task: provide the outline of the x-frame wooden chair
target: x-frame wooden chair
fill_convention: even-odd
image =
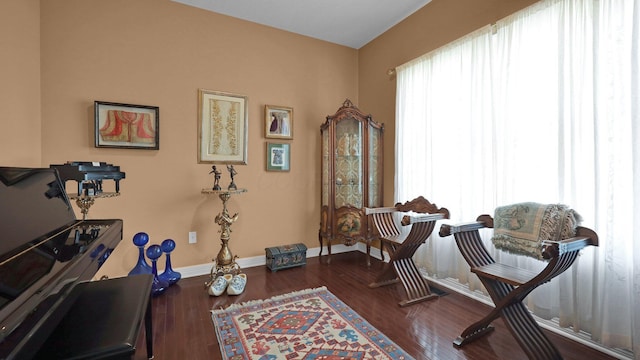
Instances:
[[[578,257],[580,250],[590,245],[598,246],[598,235],[592,230],[578,225],[575,237],[557,241],[543,241],[542,256],[549,261],[545,268],[538,273],[519,268],[497,263],[487,251],[479,234],[481,228],[493,228],[493,218],[489,215],[481,215],[476,222],[466,223],[454,226],[442,224],[439,234],[443,237],[453,234],[458,247],[471,269],[479,278],[494,302],[495,308],[483,318],[467,327],[453,344],[460,347],[486,334],[494,329],[491,325],[493,320],[502,317],[507,327],[530,359],[563,359],[558,350],[546,336],[522,301],[531,291],[559,275],[570,267]]]
[[[373,288],[389,285],[401,281],[406,292],[407,298],[398,304],[402,307],[424,301],[434,299],[439,296],[432,293],[426,279],[422,276],[413,260],[413,256],[418,248],[422,245],[433,232],[437,220],[449,218],[449,211],[445,208],[438,209],[436,205],[430,202],[421,196],[403,204],[398,203],[395,207],[365,208],[365,214],[371,216],[381,242],[381,251],[384,246],[390,255],[390,260],[374,282],[368,285]],[[404,214],[401,221],[402,226],[412,225],[409,231],[401,231],[397,224],[397,213]]]

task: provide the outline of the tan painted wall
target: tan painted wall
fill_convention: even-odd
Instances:
[[[440,47],[481,27],[492,23],[536,2],[538,0],[433,0],[421,9],[359,50],[358,58],[360,107],[373,114],[377,120],[385,123],[385,187],[384,191],[385,205],[393,205],[394,184],[395,118],[395,76],[388,76],[387,71]],[[447,205],[438,203],[437,194],[425,194],[427,198],[443,206]]]
[[[73,160],[104,161],[119,165],[126,173],[119,198],[98,200],[89,213],[91,218],[119,217],[124,220],[124,239],[103,270],[113,276],[126,274],[137,260],[137,249],[131,243],[132,236],[139,231],[148,232],[153,244],[172,237],[178,244],[172,258],[173,268],[210,263],[220,249],[219,228],[213,221],[223,207],[220,198],[201,194],[201,189],[212,187],[211,164],[197,164],[197,90],[201,88],[249,96],[249,130],[248,166],[236,165],[238,186],[248,188],[248,193],[231,198],[228,204],[230,213],[240,213],[239,219],[232,227],[230,249],[240,258],[264,255],[265,247],[304,241],[309,247],[316,247],[319,216],[319,128],[328,114],[333,114],[347,97],[357,103],[357,50],[239,20],[165,0],[48,0],[41,3],[42,55],[43,165]],[[93,100],[160,106],[160,147],[159,151],[93,148]],[[263,122],[265,104],[288,106],[294,109],[291,171],[286,173],[265,171],[266,144]],[[188,231],[197,231],[198,244],[188,244]],[[230,179],[225,169],[220,185],[227,186]]]
[[[148,231],[154,244],[171,237],[179,244],[172,258],[174,268],[209,263],[219,250],[219,234],[212,218],[221,210],[221,200],[200,194],[201,189],[213,185],[209,164],[197,164],[197,92],[199,88],[243,94],[249,96],[249,157],[247,166],[238,166],[237,184],[250,192],[230,199],[229,210],[241,214],[233,228],[231,248],[235,255],[248,257],[264,255],[264,247],[297,242],[317,247],[319,188],[319,125],[348,98],[385,126],[385,204],[393,204],[395,81],[386,71],[530,4],[534,0],[436,0],[358,51],[193,8],[165,0],[5,0],[0,4],[2,55],[0,62],[4,80],[0,84],[0,101],[5,115],[0,117],[0,125],[13,130],[0,132],[0,164],[18,166],[46,166],[71,160],[104,161],[119,165],[127,174],[119,198],[99,200],[90,211],[90,218],[123,218],[125,237],[102,271],[112,276],[124,275],[136,261],[137,251],[130,239],[137,231]],[[93,100],[160,106],[160,151],[117,149],[97,149],[93,147]],[[294,135],[290,173],[265,172],[265,142],[263,134],[263,108],[266,103],[294,107]],[[186,242],[189,230],[198,232],[198,243],[191,245]],[[229,183],[226,172],[221,184]]]
[[[0,124],[3,128],[0,132],[0,165],[7,166],[39,166],[41,159],[40,85],[40,0],[2,0],[0,4],[0,106],[2,110],[0,117]]]

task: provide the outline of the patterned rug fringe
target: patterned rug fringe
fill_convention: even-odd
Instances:
[[[276,301],[301,295],[313,293],[327,290],[325,286],[322,287],[300,290],[275,296],[267,299],[252,300],[241,303],[232,304],[225,308],[213,309],[211,311],[212,314],[216,314],[241,308],[251,306],[262,303]]]

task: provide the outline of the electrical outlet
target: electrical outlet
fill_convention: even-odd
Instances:
[[[189,243],[192,244],[197,243],[197,235],[195,231],[191,231],[193,232],[189,232]]]

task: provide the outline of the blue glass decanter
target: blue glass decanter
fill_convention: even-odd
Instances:
[[[152,271],[153,277],[152,290],[151,292],[153,296],[161,295],[169,286],[168,282],[159,278],[157,272],[157,259],[162,255],[162,251],[159,245],[154,244],[148,247],[146,251],[147,257],[151,260],[152,264]]]
[[[166,281],[171,285],[175,284],[177,282],[181,279],[181,273],[177,272],[172,269],[170,257],[170,253],[174,250],[176,245],[174,240],[170,239],[167,239],[162,242],[160,246],[162,251],[166,254],[166,264],[165,269],[163,273],[159,275],[159,278]]]
[[[148,274],[152,274],[152,269],[147,263],[145,257],[145,253],[144,249],[145,245],[149,242],[149,238],[148,233],[140,232],[135,234],[133,238],[133,242],[139,249],[139,255],[137,263],[134,267],[129,273],[129,275]]]

